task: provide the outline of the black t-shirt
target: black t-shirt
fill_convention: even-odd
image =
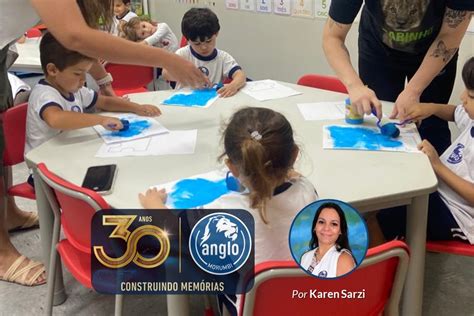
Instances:
[[[395,62],[402,61],[418,62],[422,60],[431,44],[437,36],[441,27],[446,7],[454,10],[469,11],[474,11],[474,0],[353,0],[332,0],[329,12],[330,17],[335,21],[344,24],[351,24],[363,3],[359,31],[359,55],[363,58],[383,60],[389,58]]]

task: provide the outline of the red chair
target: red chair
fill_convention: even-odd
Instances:
[[[343,83],[336,77],[316,74],[306,74],[298,79],[297,84],[300,85],[331,91],[343,93],[348,94],[347,90]]]
[[[328,280],[321,280],[307,274],[293,261],[278,261],[262,263],[256,266],[254,287],[243,298],[240,307],[240,315],[294,315],[329,315],[333,316],[342,315],[362,316],[386,314],[391,315],[398,315],[400,298],[408,266],[409,255],[407,245],[400,241],[392,241],[368,250],[367,256],[355,271],[344,277]],[[338,293],[342,296],[342,291],[351,292],[357,292],[353,298],[315,298],[311,295],[316,289],[320,293]],[[304,298],[297,298],[294,291],[301,293],[307,293]],[[365,295],[362,299],[360,295]]]
[[[26,182],[14,185],[12,185],[12,169],[11,167],[24,161],[24,152],[26,133],[26,120],[28,105],[27,103],[23,103],[8,109],[3,114],[3,128],[5,143],[3,158],[4,178],[4,186],[5,194],[30,199],[36,199],[34,189]]]
[[[31,29],[27,30],[26,35],[27,38],[37,38],[42,36],[42,33],[40,29],[36,28],[29,28]]]
[[[474,257],[474,246],[466,242],[458,241],[426,241],[426,247],[427,251],[441,253],[446,253],[458,255],[469,256]]]
[[[185,46],[188,44],[187,39],[183,36],[182,35],[180,42],[180,48],[184,47]]]
[[[97,210],[110,208],[107,202],[97,193],[88,189],[77,186],[59,177],[47,169],[45,163],[41,163],[37,166],[40,179],[46,196],[54,214],[54,223],[51,250],[50,263],[47,282],[48,286],[46,311],[47,315],[51,315],[54,293],[54,284],[58,252],[62,261],[74,278],[87,288],[92,288],[91,275],[91,257],[90,244],[91,232],[90,230],[92,218]],[[115,307],[116,311],[115,315],[120,315],[122,311],[122,307],[123,299],[122,295],[116,295]],[[64,232],[65,238],[59,241],[60,226],[62,226]]]
[[[146,92],[149,90],[145,87],[154,80],[154,71],[153,67],[109,63],[105,64],[105,68],[108,72],[112,74],[113,79],[112,86],[117,95],[121,96],[132,93]]]

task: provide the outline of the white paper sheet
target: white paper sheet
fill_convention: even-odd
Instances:
[[[247,83],[241,91],[254,98],[259,101],[263,101],[282,98],[302,94],[302,93],[278,83],[275,81],[267,79],[268,80],[252,81]]]
[[[338,149],[382,151],[409,152],[420,152],[417,147],[421,140],[415,124],[408,124],[404,127],[398,126],[401,135],[397,138],[389,138],[380,134],[380,129],[377,127],[361,125],[327,125],[323,126],[323,149]]]
[[[345,105],[344,101],[338,101],[334,102],[327,102],[305,103],[297,104],[298,108],[304,119],[309,121],[320,120],[336,120],[345,118]]]
[[[153,118],[147,117],[143,117],[133,114],[104,113],[103,115],[116,117],[121,119],[125,119],[130,122],[130,126],[128,130],[123,132],[115,131],[110,131],[99,125],[93,127],[106,144],[126,142],[151,136],[168,133],[170,131]]]
[[[171,131],[168,133],[131,141],[113,144],[103,144],[98,151],[95,156],[102,158],[116,157],[133,156],[169,155],[194,154],[197,137],[197,130],[183,130],[181,131]]]

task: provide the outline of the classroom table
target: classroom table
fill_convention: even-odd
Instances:
[[[421,153],[380,152],[336,150],[323,150],[322,145],[322,125],[327,124],[343,123],[343,121],[305,121],[297,108],[296,103],[344,100],[346,95],[287,83],[282,83],[304,93],[299,95],[276,100],[260,102],[241,92],[232,98],[219,99],[207,109],[170,106],[159,106],[164,114],[157,119],[169,130],[198,129],[195,154],[183,155],[107,158],[93,157],[103,142],[92,128],[64,132],[28,153],[26,157],[27,164],[31,167],[40,162],[44,162],[52,172],[80,186],[88,166],[113,163],[118,165],[118,172],[113,192],[103,197],[114,208],[139,208],[138,194],[151,186],[210,171],[218,167],[217,157],[222,153],[219,129],[235,110],[244,106],[268,107],[283,113],[292,124],[296,141],[302,153],[295,167],[315,185],[320,198],[330,198],[342,200],[351,204],[362,212],[366,212],[401,205],[408,205],[407,232],[407,242],[410,247],[410,261],[403,299],[403,315],[421,315],[422,305],[428,194],[436,190],[437,180],[427,157]],[[43,256],[48,267],[53,216],[39,183],[36,187]],[[185,315],[189,313],[185,295],[168,295],[168,315]],[[159,105],[173,91],[159,91],[131,95],[132,101]],[[65,298],[62,278],[57,278],[55,304],[61,303]],[[388,114],[390,105],[384,103],[384,111]]]
[[[43,74],[43,72],[41,67],[39,47],[41,37],[37,38],[26,38],[26,40],[23,44],[17,43],[16,45],[16,49],[19,55],[15,62],[12,65],[8,71],[18,72],[37,73]]]

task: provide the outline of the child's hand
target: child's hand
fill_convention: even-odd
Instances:
[[[441,164],[442,164],[437,152],[430,142],[426,140],[424,140],[418,145],[418,149],[428,156],[428,157],[433,168],[436,172],[436,168]]]
[[[145,104],[141,105],[137,105],[136,110],[135,109],[134,113],[141,116],[147,116],[152,117],[159,116],[162,114],[159,108],[153,105]]]
[[[432,104],[424,103],[415,103],[410,106],[406,108],[406,112],[405,115],[406,119],[417,121],[420,121],[432,115],[433,113],[433,109],[431,105]]]
[[[158,209],[167,208],[165,205],[167,197],[167,193],[166,193],[165,189],[157,190],[159,189],[153,188],[152,189],[148,189],[145,193],[146,194],[140,193],[139,195],[139,199],[142,206],[146,209]]]
[[[122,122],[119,119],[112,117],[103,116],[101,123],[100,123],[105,129],[113,131],[117,131],[123,128]]]
[[[239,90],[238,88],[231,84],[225,84],[224,86],[217,91],[220,96],[221,97],[225,98],[226,97],[230,97],[236,94]]]

